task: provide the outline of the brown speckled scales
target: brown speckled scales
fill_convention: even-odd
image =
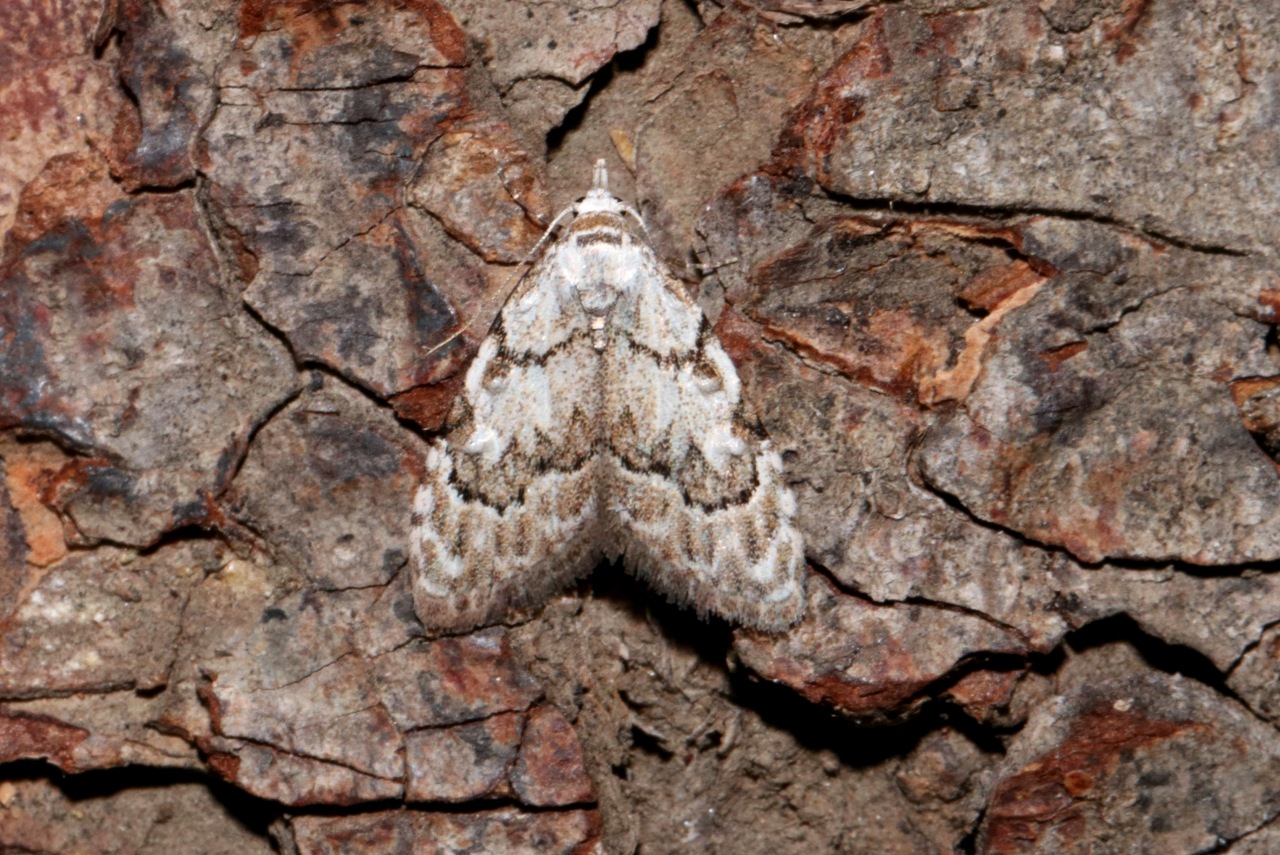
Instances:
[[[744,401],[737,372],[700,311],[627,221],[636,216],[608,191],[601,161],[591,191],[568,212],[574,219],[546,250],[512,294],[470,366],[444,435],[429,451],[427,476],[415,495],[411,546],[416,610],[427,627],[460,631],[495,620],[515,605],[536,605],[605,558],[623,556],[627,567],[671,599],[758,629],[779,630],[796,622],[803,612],[803,546],[792,521],[796,501],[781,479],[781,462]]]

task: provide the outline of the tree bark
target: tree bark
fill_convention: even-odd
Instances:
[[[1268,852],[1280,849],[1280,581],[1280,360],[1276,346],[1280,228],[1280,6],[1265,3],[1099,0],[488,3],[481,0],[372,0],[362,3],[147,0],[13,0],[0,15],[0,233],[0,851],[385,852]],[[555,215],[587,189],[595,158],[607,159],[614,191],[639,209],[654,247],[703,305],[783,459],[808,557],[805,618],[783,634],[753,632],[679,608],[608,563],[546,604],[459,636],[424,630],[410,596],[410,512],[429,448],[507,288]]]

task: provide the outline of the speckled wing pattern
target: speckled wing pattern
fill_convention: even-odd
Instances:
[[[470,366],[442,437],[429,448],[426,476],[415,497],[411,538],[414,602],[420,619],[433,629],[460,630],[491,622],[516,605],[536,605],[604,558],[623,557],[625,565],[671,599],[750,627],[777,632],[798,620],[804,608],[802,541],[794,525],[795,499],[782,480],[781,462],[742,397],[738,373],[702,314],[627,221],[629,210],[609,192],[602,161],[590,192],[569,211],[575,217],[558,241],[551,243],[507,301]]]

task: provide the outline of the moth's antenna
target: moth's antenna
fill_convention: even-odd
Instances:
[[[625,204],[621,206],[624,213],[628,214],[635,219],[640,226],[646,240],[652,244],[652,238],[648,230],[645,222],[635,209]]]
[[[516,266],[518,268],[530,262],[540,251],[566,216],[576,211],[576,205],[562,210],[535,244]],[[443,348],[469,330],[476,319],[487,312],[475,312],[469,320],[441,342],[427,350],[424,356],[429,356]],[[504,282],[494,295],[501,297],[498,306],[505,305],[523,273],[516,269]],[[482,300],[481,307],[486,308],[491,304],[491,300]]]

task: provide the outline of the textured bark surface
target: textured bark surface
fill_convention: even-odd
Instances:
[[[0,771],[0,852],[454,852],[1265,853],[1280,845],[1280,263],[1280,6],[1208,0],[618,2],[14,0],[0,10]],[[658,250],[699,296],[785,459],[809,559],[806,619],[777,637],[698,620],[607,565],[543,608],[459,637],[430,637],[415,620],[407,579],[408,514],[427,448],[512,272],[603,155],[619,196],[636,201]]]

